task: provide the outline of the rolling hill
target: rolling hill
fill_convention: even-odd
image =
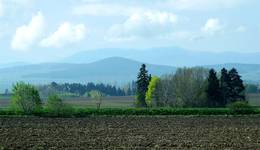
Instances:
[[[221,52],[215,53],[217,52],[194,51],[176,47],[163,47],[161,48],[139,49],[122,49],[114,48],[98,49],[80,52],[61,60],[61,62],[72,63],[88,63],[96,61],[110,57],[122,57],[152,64],[168,65],[181,67],[186,66],[199,66],[230,63],[251,64],[260,64],[260,53],[250,53],[228,52]]]
[[[142,63],[137,61],[119,57],[110,57],[91,63],[82,64],[70,63],[48,63],[38,64],[22,65],[13,67],[3,68],[0,69],[0,89],[10,88],[12,84],[18,81],[23,81],[32,83],[37,84],[44,84],[49,83],[53,81],[58,82],[77,82],[81,83],[92,82],[101,82],[115,84],[119,85],[135,80],[139,69]],[[248,82],[256,82],[260,83],[260,64],[244,64],[230,63],[226,64],[208,65],[203,67],[209,68],[213,68],[219,71],[224,67],[230,69],[233,67],[237,68],[243,79]],[[158,65],[148,64],[147,67],[151,74],[159,76],[163,74],[169,73],[173,73],[176,71],[176,67],[162,65]],[[156,62],[156,60],[153,61]]]
[[[115,84],[119,84],[128,82],[136,79],[137,74],[140,67],[142,63],[137,61],[132,60],[118,57],[113,57],[104,59],[92,63],[84,64],[60,63],[49,63],[28,65],[12,67],[4,68],[0,69],[0,79],[1,87],[9,87],[15,82],[20,81],[24,81],[37,84],[45,84],[53,81],[60,82],[77,82],[84,83],[93,81],[94,82],[102,82]],[[148,64],[147,67],[151,74],[160,76],[161,75],[167,73],[175,72],[176,68],[170,66],[156,65]]]

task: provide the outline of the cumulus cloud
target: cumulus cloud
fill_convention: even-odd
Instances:
[[[62,47],[67,44],[70,44],[75,43],[83,39],[84,39],[86,32],[86,28],[84,24],[71,25],[73,24],[66,22],[62,24],[61,24],[57,30],[58,31],[56,31],[48,37],[44,39],[40,42],[40,45],[44,47]]]
[[[109,36],[113,39],[130,39],[142,37],[148,37],[163,36],[173,31],[174,27],[174,23],[175,24],[177,20],[177,16],[175,14],[166,12],[156,11],[146,11],[148,12],[137,13],[131,14],[128,18],[124,23],[115,25],[110,28],[109,32]]]
[[[214,34],[222,29],[223,27],[220,23],[219,19],[215,18],[211,18],[209,19],[208,19],[206,23],[202,28],[201,30],[205,33],[212,34]]]
[[[244,0],[170,0],[169,2],[168,0],[168,5],[171,6],[176,9],[183,10],[212,10],[226,8],[232,8],[240,5],[244,3],[246,1]]]
[[[41,12],[39,12],[35,15],[34,15],[29,23],[29,24],[21,26],[17,28],[14,36],[12,40],[11,45],[12,49],[19,50],[26,50],[35,43],[35,41],[41,37],[43,33],[44,29],[44,17]]]

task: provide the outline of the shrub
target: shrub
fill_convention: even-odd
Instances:
[[[236,102],[235,102],[229,105],[230,110],[235,114],[254,114],[255,110],[254,112],[253,106],[252,108],[246,101],[238,101]]]
[[[35,87],[29,84],[25,84],[24,82],[20,82],[13,86],[12,92],[13,90],[12,102],[12,106],[17,112],[21,111],[25,113],[26,114],[32,114],[32,113],[41,109],[41,100],[39,94],[39,93]]]
[[[63,105],[62,99],[58,96],[56,95],[53,95],[49,96],[47,100],[46,107],[49,111],[54,112],[58,112],[62,109]]]
[[[49,95],[46,105],[47,112],[48,112],[53,116],[65,116],[72,115],[73,111],[71,106],[64,104],[62,100],[59,96],[55,95],[51,95],[50,97]]]

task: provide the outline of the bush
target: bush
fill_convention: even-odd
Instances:
[[[249,105],[246,101],[239,101],[235,102],[229,105],[230,110],[235,114],[254,114],[255,112],[254,108]]]
[[[12,106],[17,112],[21,111],[25,113],[26,114],[32,114],[32,113],[41,109],[41,100],[39,94],[39,93],[35,87],[29,84],[25,84],[24,82],[20,82],[13,86]]]
[[[62,100],[59,96],[55,95],[51,95],[50,97],[49,95],[46,105],[47,112],[53,116],[68,116],[73,114],[73,111],[71,106],[64,104]]]

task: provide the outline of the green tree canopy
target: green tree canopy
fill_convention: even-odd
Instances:
[[[19,82],[13,86],[12,93],[13,91],[12,100],[12,105],[16,110],[25,112],[26,114],[30,114],[36,111],[41,108],[41,100],[38,92],[36,88],[33,86],[29,84],[27,84],[23,82]]]
[[[229,71],[228,75],[230,79],[230,88],[229,92],[230,97],[229,98],[229,102],[232,102],[230,103],[237,101],[245,101],[245,86],[243,85],[243,81],[235,68],[233,68]]]
[[[148,74],[148,71],[146,69],[146,65],[144,64],[143,63],[140,69],[140,71],[137,78],[137,106],[142,107],[146,107],[147,105],[145,101],[146,91],[147,93],[149,83],[150,77]]]
[[[230,96],[229,97],[230,92],[229,94],[230,88],[230,78],[228,74],[228,70],[224,68],[221,71],[220,83],[221,97],[221,105],[224,106],[226,105]]]
[[[63,105],[63,101],[62,100],[59,96],[55,95],[50,95],[48,98],[46,105],[46,108],[51,111],[54,112],[58,112],[62,109]]]
[[[148,87],[148,91],[146,93],[146,100],[145,98],[146,103],[149,107],[156,106],[160,105],[158,104],[159,102],[159,92],[158,94],[159,90],[160,78],[156,77],[158,76],[153,76],[151,79],[151,80]]]
[[[218,107],[222,105],[221,102],[221,93],[220,89],[219,80],[217,77],[217,74],[214,69],[210,69],[208,79],[207,78],[208,82],[208,83],[206,91],[208,100],[208,106],[211,107]]]

